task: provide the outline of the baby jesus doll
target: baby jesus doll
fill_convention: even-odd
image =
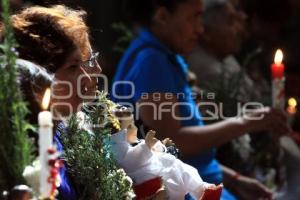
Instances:
[[[112,149],[115,155],[118,165],[124,169],[127,174],[131,177],[136,186],[154,178],[161,177],[168,193],[169,199],[174,200],[183,200],[186,194],[188,193],[193,196],[196,200],[202,199],[216,200],[220,199],[220,194],[223,186],[217,186],[204,182],[201,178],[196,169],[191,166],[184,163],[172,155],[165,152],[166,146],[155,137],[155,131],[149,131],[146,136],[145,140],[141,140],[137,145],[133,146],[131,144],[138,142],[137,135],[137,128],[134,123],[133,114],[126,108],[122,108],[115,111],[115,114],[119,119],[122,131],[119,132],[112,135]],[[167,139],[165,142],[171,142]]]

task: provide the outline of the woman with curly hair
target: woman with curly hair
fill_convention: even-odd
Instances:
[[[93,53],[89,40],[88,29],[84,21],[85,11],[74,10],[61,5],[57,5],[49,8],[37,6],[27,8],[12,16],[11,21],[13,29],[18,45],[17,50],[20,58],[27,60],[44,67],[48,72],[53,74],[54,78],[54,83],[52,86],[52,94],[51,105],[55,118],[58,122],[64,118],[80,110],[82,106],[83,102],[92,101],[95,96],[97,88],[97,80],[96,76],[101,73],[101,69],[97,62],[98,53]],[[73,187],[65,167],[60,172],[62,180],[59,190],[59,195],[58,199],[67,199],[69,200],[76,199],[76,192]],[[60,133],[57,128],[54,139],[60,152],[63,148],[60,139]],[[0,35],[4,31],[4,27],[0,27]],[[57,123],[58,125],[56,128],[61,126],[61,123]]]

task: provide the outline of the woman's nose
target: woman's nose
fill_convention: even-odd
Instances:
[[[84,74],[84,76],[90,79],[92,78],[90,77],[97,77],[100,73],[101,75],[102,69],[97,61],[96,64],[92,67],[86,68],[82,68],[82,74]]]
[[[96,68],[95,66],[96,70],[97,71],[95,72],[100,74],[102,71],[102,69],[99,63],[97,61],[96,64]]]
[[[86,80],[92,81],[91,74],[92,73],[90,73],[86,70],[83,68],[81,68],[81,75],[80,75],[82,79],[88,79]]]

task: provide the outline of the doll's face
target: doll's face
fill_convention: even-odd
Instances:
[[[129,144],[136,142],[137,138],[137,128],[134,123],[134,117],[132,114],[129,116],[124,116],[120,118],[119,117],[121,128],[122,130],[127,129],[127,139],[128,143],[131,143]]]
[[[132,121],[127,128],[127,139],[128,143],[131,143],[129,144],[136,142],[138,138],[137,137],[137,128],[134,123],[134,121]]]
[[[122,130],[125,129],[127,129],[130,124],[134,123],[134,119],[133,115],[129,115],[131,116],[124,116],[120,118],[119,117],[120,125]]]

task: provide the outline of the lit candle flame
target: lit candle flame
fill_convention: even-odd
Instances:
[[[45,110],[47,110],[48,107],[50,102],[51,92],[50,88],[46,89],[42,102],[42,108]]]
[[[292,107],[297,107],[297,100],[294,98],[290,98],[288,101],[288,105]]]
[[[297,107],[296,109],[297,105],[297,100],[294,98],[290,98],[288,101],[288,103],[287,112],[292,115],[296,113],[297,111]]]
[[[275,56],[274,61],[275,64],[280,65],[282,63],[283,59],[283,53],[281,49],[278,49],[276,52]]]

